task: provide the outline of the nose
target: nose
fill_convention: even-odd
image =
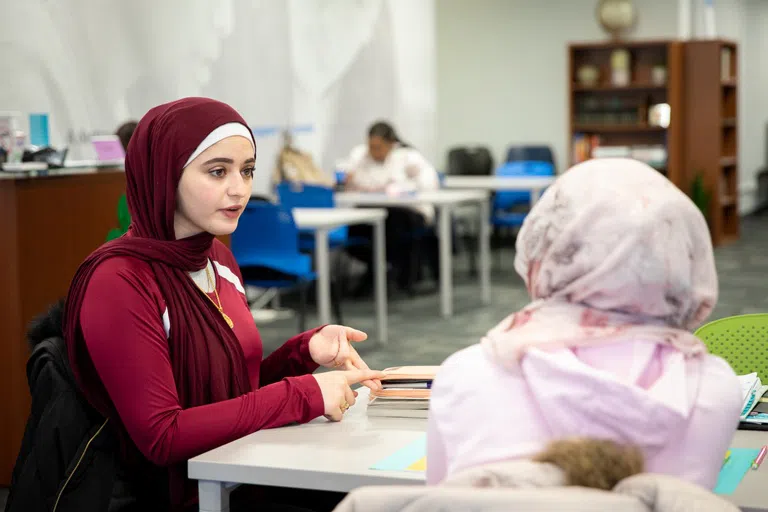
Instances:
[[[228,196],[238,201],[238,202],[244,198],[251,196],[251,187],[252,183],[251,180],[247,180],[241,173],[229,173],[229,177],[227,191]]]

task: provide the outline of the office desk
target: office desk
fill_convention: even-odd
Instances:
[[[368,388],[360,388],[357,404],[350,408],[341,423],[330,423],[322,417],[308,424],[260,431],[189,460],[189,477],[199,480],[200,512],[218,512],[228,510],[229,492],[239,484],[248,484],[343,492],[367,485],[423,485],[426,474],[418,472],[394,472],[371,470],[371,466],[422,436],[426,431],[426,419],[368,418],[366,413]],[[746,512],[768,512],[768,460],[756,471],[749,471],[734,494],[725,497]],[[732,443],[732,448],[757,448],[768,443],[768,432],[737,431]]]
[[[0,485],[8,486],[30,408],[30,400],[25,367],[29,352],[25,336],[27,324],[50,305],[66,295],[71,280],[77,268],[89,253],[103,243],[109,230],[117,225],[117,206],[119,197],[125,192],[125,175],[122,170],[110,169],[95,171],[86,169],[79,172],[72,170],[53,171],[47,175],[34,177],[21,173],[0,172],[0,280],[0,386],[3,391],[2,420],[0,424]]]
[[[447,175],[444,180],[443,187],[447,189],[458,189],[500,191],[530,191],[530,205],[533,206],[540,197],[544,189],[553,184],[557,176],[526,177],[528,176],[467,176]]]
[[[292,208],[292,214],[298,229],[313,229],[315,236],[315,269],[318,277],[317,296],[319,324],[330,324],[330,269],[328,232],[333,229],[354,224],[370,224],[374,226],[373,251],[374,249],[375,297],[379,342],[383,343],[387,342],[387,316],[385,228],[384,223],[388,212],[383,209],[316,208]]]
[[[754,512],[768,512],[768,458],[756,471],[749,470],[732,496],[724,496],[745,511]],[[768,444],[768,432],[754,431],[740,431],[736,432],[731,445],[732,448],[751,448],[756,449]]]
[[[335,423],[319,418],[307,424],[260,431],[191,459],[188,464],[188,478],[199,480],[200,512],[217,512],[229,510],[229,492],[239,484],[249,484],[342,492],[348,492],[363,485],[424,485],[426,475],[422,472],[381,471],[368,468],[424,435],[427,425],[426,419],[368,418],[366,412],[369,389],[361,388],[355,405],[350,408],[341,422]]]
[[[484,304],[490,303],[490,259],[489,192],[482,190],[437,190],[414,194],[393,196],[379,193],[340,192],[335,195],[336,204],[340,206],[391,207],[405,207],[421,205],[433,205],[437,210],[438,217],[437,222],[439,247],[441,314],[445,318],[453,316],[452,257],[451,215],[455,208],[462,204],[478,204],[478,216],[480,225],[479,242],[480,276],[481,299]]]

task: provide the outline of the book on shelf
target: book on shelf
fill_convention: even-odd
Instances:
[[[666,168],[668,155],[665,145],[599,145],[599,139],[595,141],[587,138],[574,138],[574,164],[582,162],[586,160],[600,158],[631,158],[645,163],[657,169],[662,170]]]
[[[572,161],[574,165],[583,162],[592,158],[593,151],[600,146],[600,136],[579,133],[573,134],[572,146],[573,150]]]
[[[432,383],[439,366],[403,366],[383,370],[389,375],[381,380],[383,390],[371,391],[367,410],[368,416],[384,417],[427,418]]]

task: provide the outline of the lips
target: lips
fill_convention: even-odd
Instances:
[[[238,218],[244,208],[240,205],[234,205],[229,207],[225,208],[219,210],[227,217],[233,219]]]

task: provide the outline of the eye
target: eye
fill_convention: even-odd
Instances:
[[[211,170],[207,172],[212,176],[216,178],[219,178],[224,176],[226,172],[225,169],[221,168],[216,168]]]
[[[253,178],[254,173],[255,169],[252,167],[248,167],[250,168],[243,169],[241,172],[245,177],[250,179]]]

